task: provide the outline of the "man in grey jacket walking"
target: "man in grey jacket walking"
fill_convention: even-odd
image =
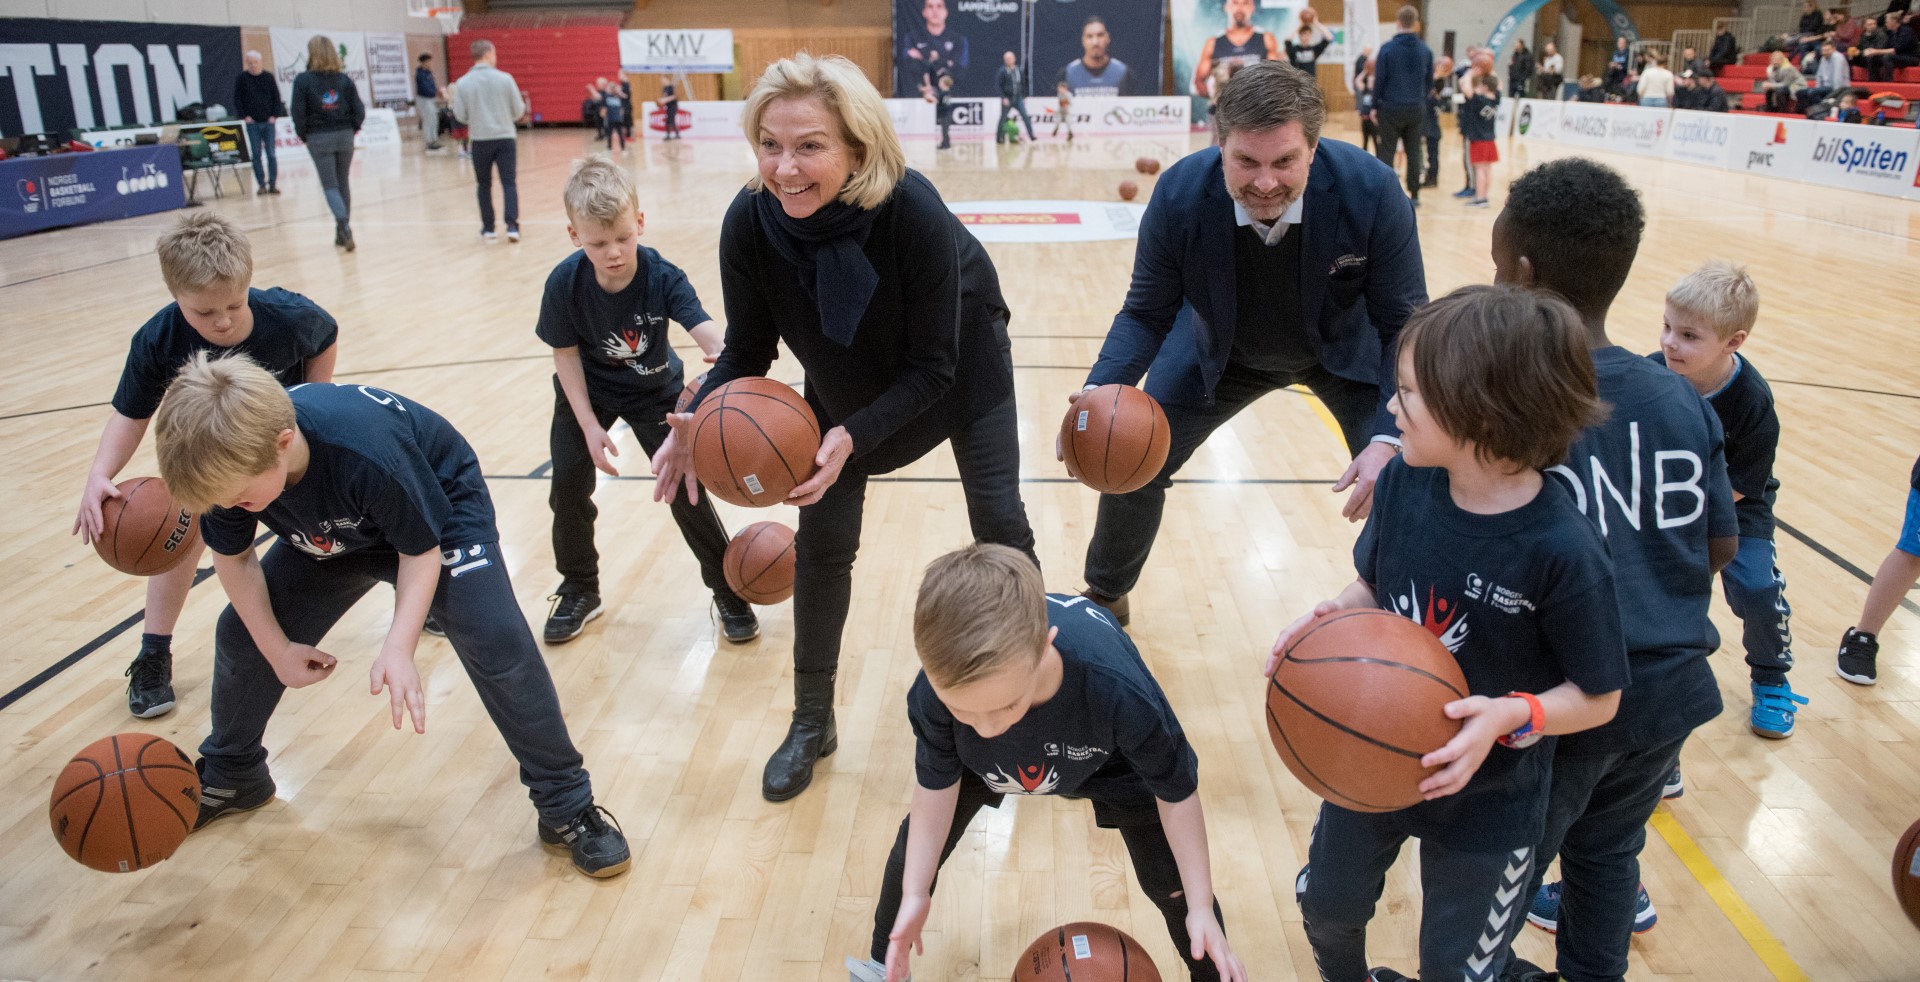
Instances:
[[[496,243],[491,173],[497,165],[503,192],[506,233],[509,242],[519,242],[517,186],[516,181],[517,121],[526,113],[526,105],[514,77],[496,68],[497,54],[493,43],[482,38],[471,45],[475,66],[454,85],[453,113],[469,130],[484,243]]]

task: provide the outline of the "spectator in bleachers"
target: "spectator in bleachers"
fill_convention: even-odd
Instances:
[[[1829,39],[1821,45],[1814,84],[1800,93],[1798,107],[1801,112],[1807,111],[1809,107],[1825,99],[1838,89],[1851,86],[1851,69],[1846,56],[1837,50],[1835,41]]]
[[[1799,21],[1797,33],[1789,39],[1793,45],[1804,43],[1824,33],[1826,29],[1826,18],[1818,9],[1815,0],[1802,0],[1802,14]]]
[[[1794,61],[1805,68],[1810,66],[1817,53],[1820,44],[1833,38],[1838,30],[1848,22],[1847,14],[1835,8],[1827,13],[1822,32],[1817,35],[1801,37],[1794,49]]]
[[[1694,110],[1699,108],[1697,101],[1698,92],[1694,73],[1690,71],[1683,71],[1676,77],[1676,87],[1672,102],[1672,108],[1679,110]]]
[[[1791,111],[1795,104],[1794,97],[1807,86],[1805,77],[1790,61],[1785,52],[1777,50],[1771,53],[1769,69],[1761,87],[1766,99],[1766,109],[1771,112],[1782,113]]]
[[[1695,94],[1695,108],[1701,111],[1725,113],[1730,111],[1730,100],[1726,91],[1719,85],[1716,77],[1710,74],[1694,76]]]
[[[1661,108],[1669,106],[1676,89],[1674,75],[1664,65],[1659,55],[1649,52],[1645,68],[1640,75],[1634,90],[1638,96],[1638,104],[1644,107]]]
[[[1872,82],[1892,82],[1896,71],[1902,68],[1920,66],[1920,36],[1911,22],[1903,22],[1901,13],[1890,11],[1884,15],[1882,26],[1886,39],[1883,44],[1863,48],[1860,54]]]
[[[1856,91],[1848,90],[1841,96],[1839,100],[1822,118],[1830,121],[1846,123],[1863,123],[1863,118],[1858,105],[1858,96]]]
[[[1694,47],[1688,46],[1683,48],[1679,62],[1675,65],[1673,70],[1680,76],[1690,72],[1697,76],[1705,76],[1712,73],[1706,60],[1699,57]]]
[[[1564,80],[1564,58],[1559,53],[1555,42],[1550,40],[1544,44],[1544,55],[1539,64],[1536,76],[1536,85],[1540,98],[1559,99]]]
[[[1607,89],[1617,91],[1623,88],[1629,72],[1630,54],[1627,38],[1620,36],[1616,38],[1616,46],[1610,57],[1606,72],[1605,85]]]
[[[1737,63],[1740,56],[1740,49],[1737,39],[1724,23],[1717,27],[1708,58],[1711,73],[1717,75],[1720,69]]]
[[[1857,55],[1861,38],[1873,21],[1871,17],[1861,17],[1848,19],[1835,30],[1833,38],[1837,50],[1851,59]]]
[[[1524,40],[1516,39],[1508,67],[1509,93],[1512,98],[1520,98],[1527,95],[1536,67],[1532,51],[1528,49]]]

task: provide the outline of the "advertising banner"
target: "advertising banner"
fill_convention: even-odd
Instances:
[[[1824,186],[1904,197],[1913,189],[1916,172],[1916,150],[1920,148],[1920,131],[1824,122],[1815,122],[1813,126],[1811,154],[1802,180]]]
[[[744,140],[740,120],[744,101],[696,101],[678,100],[677,122],[680,136],[687,139],[713,139]],[[661,137],[666,131],[666,112],[656,101],[644,101],[641,106],[639,139],[649,139]]]
[[[1021,200],[1017,201],[966,201],[949,203],[949,208],[980,242],[1036,243],[1077,242],[1135,239],[1146,205],[1075,200]]]
[[[1031,74],[1027,58],[1023,57],[1022,0],[893,0],[893,41],[895,48],[895,97],[913,98],[944,75],[954,78],[952,93],[957,96],[997,96],[996,77],[1004,52],[1013,50],[1020,59],[1024,74]]]
[[[1343,75],[1349,92],[1353,91],[1355,63],[1361,51],[1376,52],[1384,38],[1391,37],[1394,29],[1380,23],[1380,6],[1377,0],[1344,0],[1344,48],[1341,57],[1345,64]]]
[[[340,53],[344,72],[354,83],[364,105],[372,108],[375,104],[369,78],[365,35],[355,32],[274,27],[269,30],[275,63],[274,72],[281,89],[282,98],[291,108],[293,80],[301,73],[307,71],[308,47],[310,39],[316,35],[325,35]]]
[[[1522,138],[1557,141],[1561,109],[1566,104],[1553,100],[1523,99],[1518,101],[1515,113],[1514,132]]]
[[[622,70],[631,73],[728,73],[734,71],[734,45],[731,29],[676,30],[622,30],[618,32],[619,53]]]
[[[178,149],[170,144],[0,161],[0,239],[46,229],[99,222],[179,208],[185,201]]]
[[[1070,3],[1048,2],[1034,5],[1027,95],[1047,97],[1056,94],[1058,84],[1065,81],[1076,98],[1104,98],[1159,95],[1162,91],[1163,18],[1161,0],[1076,0]],[[1235,0],[1236,4],[1245,5],[1250,0]]]
[[[1736,117],[1729,114],[1697,111],[1674,111],[1665,152],[1666,159],[1693,163],[1724,169],[1728,167],[1733,147],[1733,133]]]
[[[397,33],[369,33],[364,35],[370,87],[372,98],[368,105],[411,105],[413,98],[412,72],[408,60],[408,52],[405,35]]]
[[[1663,156],[1671,124],[1672,110],[1577,102],[1562,102],[1556,136],[1559,142],[1574,146],[1646,156]]]
[[[1284,43],[1297,31],[1301,9],[1306,8],[1306,0],[1275,0],[1260,5],[1251,0],[1170,0],[1175,91],[1193,98],[1189,110],[1193,118],[1204,119],[1214,86],[1233,65],[1251,63],[1266,59],[1285,60]],[[1330,61],[1339,57],[1330,47],[1320,57]]]
[[[1815,123],[1807,120],[1763,116],[1737,115],[1731,117],[1733,132],[1727,167],[1733,171],[1794,180],[1802,179],[1813,151]]]
[[[9,18],[0,20],[0,77],[0,136],[51,132],[63,135],[72,130],[99,130],[175,120],[181,107],[196,104],[226,104],[232,101],[234,82],[242,69],[240,28],[130,22]]]
[[[1186,134],[1189,130],[1188,99],[1180,95],[1134,98],[1076,99],[1071,103],[1073,133],[1078,136]],[[680,101],[678,123],[682,138],[744,140],[739,121],[744,103],[739,101]],[[999,115],[999,99],[951,99],[950,135],[955,139],[991,137]],[[931,137],[939,135],[934,105],[923,99],[885,99],[896,133],[904,138]],[[1056,120],[1058,102],[1051,98],[1026,98],[1025,105],[1036,130],[1045,137]],[[643,137],[656,138],[665,132],[665,113],[655,101],[641,103]]]
[[[399,146],[402,142],[394,109],[385,107],[368,108],[362,129],[355,134],[355,148],[364,150]],[[282,116],[276,123],[275,133],[277,152],[280,157],[308,157],[306,145],[297,138],[291,119]]]

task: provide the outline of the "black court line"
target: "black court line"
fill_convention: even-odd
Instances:
[[[8,707],[100,648],[110,643],[144,619],[144,607],[6,694],[0,696],[0,712]],[[214,571],[211,566],[197,571],[194,580],[195,586],[212,576]]]
[[[1809,535],[1782,521],[1776,515],[1774,525],[1870,587],[1873,581],[1873,575],[1853,564]],[[1920,615],[1920,605],[1910,598],[1903,597],[1900,603],[1901,607],[1916,615]]]
[[[1920,400],[1920,393],[1904,393],[1812,382],[1783,379],[1768,379],[1768,383],[1817,388],[1861,394],[1870,394],[1890,397]]]
[[[109,406],[111,402],[98,402],[92,403],[23,412],[8,415],[0,416],[0,421],[85,409]]]

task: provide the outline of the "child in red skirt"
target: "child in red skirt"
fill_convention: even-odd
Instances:
[[[1469,146],[1469,158],[1473,168],[1476,196],[1466,203],[1473,207],[1486,207],[1490,204],[1486,194],[1491,185],[1491,165],[1499,160],[1496,138],[1496,121],[1500,97],[1498,79],[1491,73],[1474,77],[1472,95],[1461,107],[1461,128]]]

